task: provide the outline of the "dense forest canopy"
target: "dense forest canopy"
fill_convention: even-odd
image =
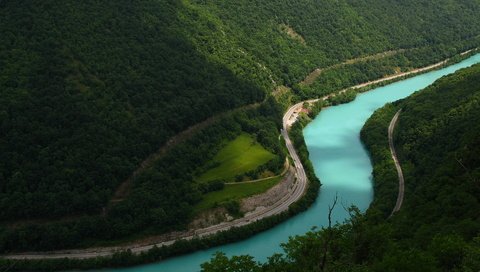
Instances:
[[[198,7],[204,7],[224,23],[228,35],[239,37],[237,43],[247,53],[251,54],[269,68],[282,84],[291,85],[300,81],[315,68],[327,66],[343,60],[390,50],[430,47],[436,53],[455,52],[471,46],[477,46],[480,32],[477,15],[480,11],[479,1],[422,1],[410,0],[406,1],[378,0],[357,1],[343,0],[339,1],[323,0],[264,1],[260,0],[246,1],[194,0]],[[305,40],[304,44],[286,34],[280,25],[287,25]]]
[[[70,247],[102,237],[106,239],[122,237],[150,225],[161,232],[185,225],[191,217],[189,210],[201,197],[201,191],[194,182],[195,170],[212,157],[224,139],[231,139],[243,131],[255,133],[260,143],[279,156],[283,152],[276,141],[282,109],[268,95],[278,85],[294,86],[314,69],[338,63],[350,58],[396,49],[424,50],[408,56],[411,63],[439,60],[478,45],[480,30],[480,4],[477,0],[447,1],[313,1],[309,0],[279,1],[120,0],[116,1],[95,0],[79,1],[30,0],[16,1],[5,0],[0,2],[0,168],[0,221],[6,224],[0,228],[0,250],[64,247]],[[130,176],[140,163],[175,134],[218,113],[259,102],[263,106],[230,116],[172,153],[136,179],[129,198],[112,208],[105,209],[117,187]],[[48,224],[36,225],[34,221],[44,219],[67,220]],[[362,80],[366,70],[356,69],[355,81]],[[382,67],[371,75],[380,76],[389,69]],[[322,90],[321,80],[314,88]],[[326,92],[343,84],[337,84]]]
[[[202,267],[204,272],[223,271],[431,271],[478,271],[480,266],[480,161],[477,156],[480,151],[480,64],[440,79],[431,86],[403,100],[386,106],[376,112],[367,122],[362,131],[362,138],[371,153],[374,164],[375,201],[365,214],[360,214],[356,208],[350,208],[352,218],[343,224],[312,231],[304,235],[291,238],[284,246],[285,254],[273,256],[264,264],[257,263],[249,256],[227,257],[220,253]],[[402,111],[395,135],[395,143],[405,175],[406,185],[404,204],[400,211],[389,218],[397,196],[398,180],[388,146],[387,129],[393,116],[400,108]]]

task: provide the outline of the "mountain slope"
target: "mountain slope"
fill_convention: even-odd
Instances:
[[[155,0],[113,1],[97,0],[77,1],[31,0],[18,2],[6,0],[0,2],[0,148],[0,219],[4,242],[0,248],[7,250],[27,248],[33,243],[39,248],[72,247],[82,242],[80,237],[87,237],[85,244],[104,236],[109,227],[115,226],[109,239],[127,236],[151,225],[160,233],[189,223],[191,208],[199,201],[201,193],[193,178],[196,170],[213,152],[223,140],[243,130],[254,133],[273,151],[281,152],[272,136],[277,132],[281,108],[270,99],[258,109],[229,118],[169,156],[133,182],[133,192],[126,201],[111,209],[107,206],[117,187],[132,174],[141,162],[177,133],[218,113],[265,100],[276,85],[294,86],[315,68],[336,64],[350,58],[395,49],[421,47],[423,51],[407,54],[410,62],[417,64],[432,60],[439,60],[477,45],[480,32],[479,4],[477,0],[447,1],[406,1],[401,5],[394,1],[314,1],[308,0],[282,1],[219,1]],[[58,244],[49,240],[57,231],[62,229],[65,239],[56,237]]]
[[[193,46],[176,28],[182,27],[176,11],[183,8],[177,4],[168,3],[160,9],[159,4],[149,3],[157,14],[149,16],[148,11],[150,7],[139,2],[123,1],[112,2],[98,1],[82,2],[32,1],[27,4],[2,3],[2,27],[8,35],[2,35],[2,96],[1,163],[3,192],[31,192],[31,195],[9,193],[2,197],[0,219],[58,216],[81,211],[96,212],[111,194],[113,189],[130,174],[139,162],[176,132],[221,111],[261,100],[266,94],[258,87],[244,82],[223,66],[206,59]],[[11,29],[20,29],[12,33]]]
[[[275,256],[264,264],[257,264],[247,256],[229,258],[219,253],[209,262],[203,265],[203,271],[236,271],[239,267],[247,271],[440,271],[478,271],[480,267],[480,162],[478,155],[480,144],[480,125],[478,113],[480,109],[480,65],[476,65],[438,80],[431,86],[403,100],[390,104],[379,110],[368,120],[362,131],[362,138],[371,153],[374,166],[375,200],[364,216],[355,208],[350,208],[352,218],[343,224],[312,231],[304,235],[292,238],[284,246],[286,256]],[[404,171],[406,185],[404,205],[393,217],[387,218],[395,203],[398,180],[388,147],[387,131],[390,121],[398,109],[402,110],[395,132],[395,145]]]

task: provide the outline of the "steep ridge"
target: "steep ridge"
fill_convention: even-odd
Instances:
[[[402,238],[397,243],[402,251],[411,246],[421,251],[424,255],[433,257],[433,266],[443,270],[461,269],[475,269],[471,254],[479,249],[478,241],[479,215],[476,211],[480,206],[479,192],[480,164],[478,159],[474,159],[478,153],[480,135],[478,113],[480,109],[480,65],[476,65],[439,80],[428,88],[402,101],[397,102],[376,112],[366,124],[362,136],[373,156],[376,199],[370,211],[373,215],[377,210],[385,215],[389,214],[395,202],[396,194],[390,195],[398,186],[398,180],[391,163],[387,163],[382,153],[383,146],[378,144],[383,141],[375,126],[387,128],[388,124],[388,116],[392,116],[399,109],[403,109],[395,131],[395,146],[404,171],[405,179],[405,194],[402,209],[395,214],[387,226],[393,227],[392,237]],[[418,262],[425,266],[428,261],[424,259]],[[383,261],[383,268],[393,259]],[[390,203],[390,208],[380,202]],[[454,243],[463,249],[454,247]]]
[[[480,161],[477,156],[480,149],[480,125],[478,113],[480,109],[480,64],[442,78],[429,87],[403,100],[390,104],[379,110],[369,119],[362,131],[362,139],[371,153],[374,164],[375,201],[364,215],[354,207],[349,208],[352,217],[343,224],[329,225],[320,230],[313,230],[304,235],[293,237],[284,246],[285,256],[278,256],[264,264],[255,263],[246,256],[229,258],[219,253],[209,262],[202,266],[204,272],[219,271],[233,271],[238,267],[252,271],[419,271],[477,271],[480,267],[480,213]],[[388,217],[395,203],[398,180],[388,145],[388,128],[392,118],[401,107],[402,112],[395,130],[395,143],[405,174],[405,198],[401,209],[392,216]]]
[[[432,47],[432,54],[412,54],[409,61],[419,63],[416,58],[438,60],[476,46],[479,32],[478,2],[471,0],[420,5],[414,1],[407,1],[403,6],[388,1],[359,3],[355,1],[290,1],[284,4],[273,1],[173,1],[169,0],[99,1],[4,1],[0,2],[0,90],[0,208],[1,234],[0,250],[35,247],[44,249],[68,247],[79,244],[80,237],[88,236],[84,243],[91,244],[115,225],[115,234],[104,239],[124,237],[143,229],[152,222],[161,226],[157,231],[180,227],[188,222],[190,209],[202,195],[193,181],[194,169],[180,169],[186,161],[198,163],[199,154],[171,158],[170,164],[148,173],[134,181],[132,187],[135,192],[129,201],[107,215],[104,209],[120,184],[147,158],[162,146],[174,135],[215,115],[230,109],[263,101],[276,85],[292,86],[314,69],[337,64],[349,59],[401,48]],[[234,117],[236,123],[229,128],[231,118],[218,126],[237,131],[239,118],[243,129],[257,130],[261,138],[268,142],[280,124],[278,105],[268,105],[252,113],[241,113]],[[305,40],[305,45],[281,31],[281,24],[287,25]],[[68,224],[56,223],[44,228],[34,223],[69,218]],[[203,137],[212,148],[222,137]],[[257,129],[262,121],[268,124],[265,130]],[[451,18],[452,24],[442,23],[446,18]],[[246,120],[255,119],[253,127]]]

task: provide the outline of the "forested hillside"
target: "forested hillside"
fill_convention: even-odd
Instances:
[[[100,0],[72,1],[37,0],[17,1],[0,1],[0,230],[0,250],[60,248],[91,244],[94,240],[120,238],[149,226],[157,233],[185,226],[191,218],[190,209],[201,200],[201,191],[194,181],[196,169],[213,157],[223,140],[230,139],[244,131],[256,134],[259,142],[272,152],[282,156],[277,137],[282,109],[268,95],[278,85],[294,86],[313,70],[339,63],[347,59],[390,50],[407,49],[399,58],[406,68],[441,60],[478,45],[480,30],[480,4],[477,0],[447,1],[348,1],[272,1],[127,0],[111,1]],[[177,133],[216,114],[261,101],[260,108],[242,111],[227,118],[156,163],[154,167],[134,180],[130,197],[114,207],[107,205],[118,186],[131,175],[141,162]],[[323,88],[330,83],[316,83],[313,91],[296,96],[302,97],[331,91],[352,81],[381,76],[391,70],[373,63],[371,68],[357,68],[355,80],[338,79],[334,87]]]
[[[478,1],[420,1],[410,0],[401,2],[388,0],[375,1],[371,0],[364,1],[346,0],[339,1],[321,0],[266,1],[258,0],[248,1],[194,0],[198,7],[204,7],[220,18],[231,31],[229,35],[239,36],[238,44],[248,53],[261,60],[280,80],[280,84],[292,85],[299,82],[313,69],[330,65],[345,60],[390,50],[430,47],[428,52],[419,52],[410,58],[414,63],[420,59],[435,56],[440,59],[467,48],[478,45],[480,29],[476,24],[480,7]],[[291,37],[281,26],[286,25],[303,38],[304,43]]]
[[[120,1],[30,1],[24,2],[4,1],[1,5],[1,28],[0,57],[2,95],[0,99],[1,108],[0,165],[2,193],[0,219],[52,217],[79,212],[95,212],[106,203],[116,185],[128,177],[138,163],[175,133],[216,113],[242,105],[262,100],[266,89],[246,83],[231,71],[198,52],[181,30],[182,22],[177,16],[182,10],[181,4],[167,3],[161,7],[156,2]]]
[[[286,255],[273,257],[266,264],[257,264],[248,256],[228,258],[220,253],[210,262],[203,265],[203,271],[235,271],[240,267],[246,271],[417,271],[478,271],[480,267],[480,163],[478,156],[480,149],[480,64],[441,79],[431,86],[405,99],[378,110],[369,120],[362,131],[362,138],[371,153],[374,166],[375,201],[364,216],[354,208],[350,209],[352,218],[344,224],[313,231],[305,235],[292,238],[284,247]],[[398,181],[388,146],[387,129],[392,117],[399,109],[403,109],[396,128],[395,143],[405,175],[406,186],[404,204],[399,212],[388,218],[396,200]]]

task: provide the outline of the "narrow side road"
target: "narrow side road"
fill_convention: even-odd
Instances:
[[[95,248],[66,250],[50,252],[36,252],[13,254],[0,256],[0,258],[13,259],[57,259],[61,258],[82,259],[93,258],[103,256],[110,256],[117,252],[129,250],[134,254],[138,254],[149,250],[156,246],[160,247],[166,245],[170,245],[177,241],[182,239],[187,240],[212,235],[219,232],[228,230],[233,227],[241,227],[264,218],[279,214],[287,210],[294,203],[300,199],[306,190],[307,186],[307,178],[303,166],[289,137],[287,131],[288,125],[287,121],[291,119],[291,116],[300,104],[297,104],[287,111],[283,119],[283,128],[281,133],[285,140],[288,151],[294,163],[294,167],[288,167],[292,170],[291,178],[296,178],[293,187],[289,189],[281,199],[272,205],[263,209],[249,213],[242,218],[201,229],[194,230],[178,233],[172,238],[162,241],[145,245],[136,243],[125,246]]]
[[[252,104],[246,105],[212,116],[205,120],[189,127],[172,137],[161,147],[154,153],[147,157],[129,177],[118,186],[112,198],[109,203],[109,206],[122,201],[128,196],[134,179],[142,172],[153,165],[155,161],[159,159],[167,153],[171,149],[177,145],[187,140],[197,132],[209,126],[224,117],[235,112],[246,109],[251,109],[259,107],[264,102],[258,102]]]
[[[397,199],[395,207],[393,208],[392,212],[389,217],[393,216],[392,215],[400,210],[403,202],[404,196],[404,183],[405,185],[404,179],[403,172],[396,153],[394,145],[393,134],[396,125],[400,114],[401,112],[401,108],[395,115],[392,119],[388,128],[388,135],[389,147],[391,152],[392,158],[394,161],[395,165],[398,175],[399,184],[397,185],[399,186]]]
[[[271,179],[280,177],[285,175],[290,168],[290,163],[287,156],[286,158],[285,158],[284,168],[280,174],[273,176],[263,178],[252,180],[236,182],[226,182],[225,185],[248,184],[251,183],[255,183]]]
[[[166,245],[170,245],[177,241],[182,239],[187,240],[210,235],[227,230],[233,227],[240,227],[270,216],[282,213],[288,209],[290,205],[299,200],[305,192],[307,187],[307,180],[305,171],[286,130],[296,121],[298,111],[302,108],[304,102],[310,103],[328,99],[328,98],[347,91],[349,89],[356,89],[401,77],[434,69],[448,62],[447,60],[422,68],[354,86],[350,88],[342,90],[334,94],[328,95],[321,98],[303,101],[290,107],[283,117],[283,127],[281,134],[285,140],[287,148],[294,164],[293,170],[296,180],[293,187],[288,191],[284,197],[274,204],[264,209],[247,214],[245,217],[205,228],[177,233],[172,234],[169,239],[145,244],[138,242],[123,246],[65,250],[48,252],[35,252],[0,255],[0,258],[13,259],[57,259],[61,258],[82,259],[93,258],[103,256],[110,256],[117,252],[130,250],[135,254],[148,251],[155,246],[160,247]],[[392,212],[392,214],[400,209],[403,201],[404,189],[404,185],[403,174],[393,146],[393,138],[392,133],[400,112],[399,110],[389,126],[389,140],[392,153],[399,175],[399,193],[396,206]],[[128,188],[124,188],[117,195],[112,202],[120,201]],[[157,155],[151,157],[160,156],[174,143],[170,143],[160,149]],[[154,159],[149,158],[139,168],[148,167],[149,162]]]

